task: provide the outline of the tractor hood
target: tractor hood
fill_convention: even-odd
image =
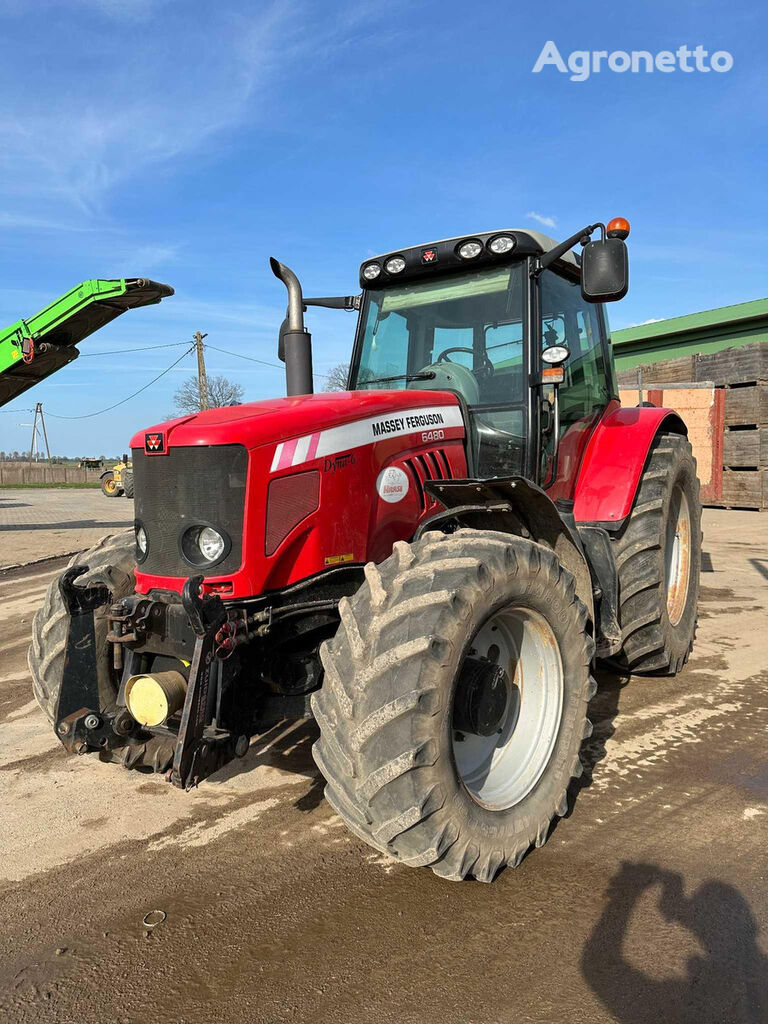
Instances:
[[[169,421],[141,431],[132,438],[131,447],[145,450],[147,454],[162,454],[174,447],[240,444],[250,449],[275,441],[284,441],[362,420],[371,421],[371,439],[443,425],[439,408],[451,407],[453,421],[461,416],[456,395],[445,392],[404,390],[369,391],[326,393],[273,399],[207,411]]]

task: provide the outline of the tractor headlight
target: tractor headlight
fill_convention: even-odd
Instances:
[[[212,566],[218,563],[228,554],[231,547],[231,541],[225,533],[207,524],[198,524],[187,529],[181,537],[181,549],[183,556],[188,563],[199,568]]]
[[[509,235],[498,235],[488,243],[488,247],[493,254],[500,255],[509,252],[515,247],[516,239]]]
[[[223,553],[225,548],[225,542],[223,537],[214,529],[210,527],[204,527],[200,532],[198,539],[198,545],[205,559],[210,562],[217,561]]]
[[[362,275],[366,280],[373,281],[381,274],[381,266],[377,263],[369,263],[363,268]]]
[[[467,240],[459,245],[457,251],[460,257],[467,260],[476,258],[482,251],[483,247],[481,242],[477,240]]]
[[[387,273],[392,274],[397,274],[403,271],[406,265],[405,259],[401,256],[394,256],[386,261],[385,266]]]
[[[145,560],[148,552],[148,537],[145,529],[141,524],[137,523],[135,527],[136,553],[136,558],[137,562],[141,562]]]

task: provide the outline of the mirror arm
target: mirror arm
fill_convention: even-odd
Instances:
[[[361,306],[362,294],[351,296],[339,296],[305,298],[303,299],[305,311],[308,306],[313,306],[350,311],[359,310]]]
[[[586,227],[568,238],[540,257],[533,272],[533,276],[537,276],[580,242],[585,245],[596,228],[601,228],[602,237],[605,238],[605,227],[600,221]]]

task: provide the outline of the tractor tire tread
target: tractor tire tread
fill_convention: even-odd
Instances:
[[[696,629],[696,608],[692,605],[698,594],[701,543],[699,487],[691,444],[684,435],[663,432],[653,442],[638,489],[634,505],[621,530],[613,539],[615,560],[619,579],[619,619],[622,630],[623,645],[621,651],[605,662],[611,667],[626,673],[675,675],[685,664],[693,647]],[[674,488],[680,480],[685,488],[691,519],[691,539],[689,597],[683,617],[677,627],[671,625],[666,612],[666,591],[664,561],[665,528]]]
[[[320,646],[325,675],[323,686],[312,695],[312,707],[321,732],[312,752],[326,783],[326,799],[357,837],[406,865],[428,866],[444,878],[461,879],[470,874],[489,882],[504,865],[516,865],[531,846],[547,839],[553,820],[567,812],[565,793],[570,780],[580,774],[580,744],[592,733],[586,707],[594,690],[586,610],[576,596],[573,579],[549,549],[507,534],[462,529],[453,534],[430,533],[413,544],[395,543],[392,556],[378,565],[366,565],[365,580],[356,594],[340,603],[340,627],[335,637]],[[445,807],[448,798],[437,770],[442,759],[435,736],[447,699],[442,681],[449,666],[462,656],[467,624],[474,606],[492,587],[524,570],[530,587],[557,588],[573,630],[584,638],[579,665],[578,733],[570,744],[562,790],[551,796],[535,821],[527,821],[525,835],[483,850],[472,836],[463,839]]]

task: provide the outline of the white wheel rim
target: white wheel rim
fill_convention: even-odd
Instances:
[[[501,732],[488,737],[453,731],[453,752],[459,778],[467,791],[478,804],[495,811],[507,810],[522,801],[536,785],[550,761],[559,732],[563,705],[563,670],[559,646],[550,625],[543,616],[529,609],[516,607],[502,609],[489,618],[473,639],[469,653],[474,658],[486,658],[504,668],[509,680],[509,711]]]
[[[667,612],[670,623],[676,626],[680,621],[685,610],[690,580],[691,548],[691,527],[690,510],[687,498],[682,488],[678,487],[674,490],[666,532],[665,575],[667,598]]]

